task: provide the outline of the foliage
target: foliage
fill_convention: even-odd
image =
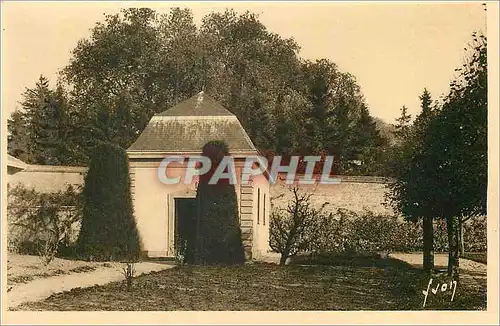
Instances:
[[[466,252],[462,257],[466,259],[481,263],[483,264],[487,264],[487,254],[486,252],[478,253],[472,253]]]
[[[461,234],[461,224],[472,216],[484,215],[486,211],[487,177],[487,57],[486,36],[473,33],[474,43],[468,48],[472,52],[461,69],[456,69],[459,75],[456,81],[452,82],[450,92],[442,104],[433,110],[430,107],[430,95],[425,91],[421,98],[423,110],[410,129],[395,157],[393,171],[395,181],[391,186],[389,199],[394,208],[410,219],[423,218],[442,218],[446,220],[450,252],[449,263],[449,274],[458,274],[458,259]]]
[[[469,48],[471,53],[461,69],[457,69],[459,76],[457,80],[452,83],[450,93],[446,98],[436,118],[430,123],[423,147],[429,158],[430,163],[423,167],[424,172],[428,175],[429,183],[433,188],[433,199],[437,204],[432,216],[446,218],[450,251],[448,270],[449,275],[458,275],[458,262],[460,238],[460,224],[463,220],[472,216],[482,215],[486,213],[487,183],[487,50],[486,36],[480,34],[473,34],[474,41]]]
[[[341,209],[333,214],[323,215],[320,228],[321,232],[315,234],[316,242],[311,246],[311,250],[318,253],[353,254],[358,254],[382,252],[419,252],[423,250],[423,225],[422,221],[413,222],[409,221],[403,221],[395,216],[367,212],[359,213]],[[486,227],[486,217],[478,217],[465,222],[465,250],[471,252],[483,252],[487,251],[486,240],[487,236]],[[439,252],[448,252],[448,241],[445,221],[439,220],[434,223],[433,230],[434,236],[434,251]]]
[[[8,198],[9,204],[7,208],[9,229],[9,250],[24,254],[39,254],[46,264],[50,263],[61,248],[70,246],[74,240],[74,232],[81,219],[81,200],[79,190],[68,184],[67,189],[52,193],[41,193],[20,184],[8,189]]]
[[[423,248],[423,221],[405,221],[395,216],[375,213],[367,211],[358,213],[344,209],[338,209],[335,213],[315,215],[314,227],[306,229],[307,233],[303,233],[302,237],[309,240],[295,253],[313,253],[321,255],[345,255],[352,256],[385,252],[421,252]],[[464,225],[465,251],[470,252],[486,252],[487,248],[486,241],[487,237],[486,216],[469,219]],[[448,238],[445,220],[436,220],[433,225],[434,241],[434,251],[439,252],[448,252]],[[276,224],[270,224],[271,235],[278,233]],[[281,252],[274,245],[272,249],[277,252]],[[279,216],[275,210],[275,219]]]
[[[407,107],[403,105],[401,109],[400,108],[401,113],[400,117],[396,119],[396,121],[394,133],[398,141],[403,141],[407,139],[409,135],[411,127],[411,116],[408,112],[408,108]]]
[[[85,180],[83,191],[83,213],[82,224],[78,240],[78,254],[88,259],[101,260],[116,260],[125,259],[131,262],[139,258],[141,246],[133,212],[127,156],[123,149],[111,144],[104,143],[95,148]]]
[[[430,272],[434,269],[433,250],[433,231],[432,222],[434,217],[432,213],[436,204],[433,200],[432,191],[429,187],[428,176],[422,167],[429,162],[428,154],[423,150],[424,142],[429,124],[437,113],[431,108],[432,101],[430,93],[425,88],[420,98],[422,110],[411,126],[409,123],[410,119],[405,106],[402,110],[401,117],[397,119],[396,132],[398,143],[394,149],[394,156],[390,167],[394,180],[389,186],[388,200],[391,205],[407,219],[411,221],[422,219],[424,232],[423,236],[424,246],[423,266],[426,271]]]
[[[276,252],[281,253],[280,264],[284,265],[287,259],[294,256],[299,253],[310,249],[315,240],[318,224],[318,220],[325,204],[319,209],[314,208],[311,204],[310,200],[312,195],[311,193],[302,193],[296,185],[289,189],[293,194],[293,198],[286,208],[276,208],[272,210],[270,217],[270,231],[269,246]]]
[[[57,100],[60,116],[43,109],[43,114],[37,117],[15,112],[10,121],[11,138],[8,152],[29,162],[59,164],[86,164],[93,148],[101,142],[110,142],[125,148],[129,147],[146,125],[153,114],[163,111],[203,89],[235,114],[257,147],[281,155],[316,155],[322,152],[337,157],[336,173],[357,174],[381,174],[386,146],[369,113],[359,85],[351,74],[339,71],[336,65],[329,60],[305,61],[298,56],[299,47],[293,39],[284,38],[267,30],[257,15],[249,12],[238,14],[233,10],[207,13],[198,29],[189,9],[172,8],[170,12],[162,15],[149,8],[130,8],[107,16],[92,29],[90,37],[80,40],[71,55],[70,62],[61,72]],[[31,152],[34,138],[25,132],[40,121],[43,126],[40,130],[43,134],[51,133],[50,141],[42,148],[53,150],[35,158]],[[42,85],[28,92],[23,110],[32,102],[38,107],[45,107],[40,100],[55,92]],[[67,149],[58,148],[60,140],[66,140]],[[352,161],[362,162],[353,166]]]
[[[208,157],[212,163],[212,170],[205,175],[201,176],[198,184],[196,196],[198,204],[198,214],[195,226],[196,228],[196,234],[194,243],[187,243],[188,247],[186,257],[188,263],[207,265],[218,264],[226,265],[237,264],[242,264],[245,260],[245,256],[242,239],[239,220],[237,199],[234,187],[227,179],[220,179],[216,184],[209,184],[210,179],[224,156],[228,155],[229,151],[227,146],[224,142],[218,141],[211,141],[206,144],[203,149],[202,155]]]
[[[74,142],[74,138],[71,132],[74,126],[66,93],[61,85],[54,89],[49,88],[49,82],[45,77],[41,76],[33,89],[27,88],[23,95],[23,99],[20,110],[16,110],[8,121],[8,129],[10,134],[8,138],[8,153],[28,163],[37,164],[59,165],[63,164],[72,165],[79,162],[82,156]]]

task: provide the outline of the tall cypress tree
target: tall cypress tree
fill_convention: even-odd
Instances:
[[[211,265],[212,264],[220,264],[224,265],[239,264],[243,263],[245,259],[240,229],[236,194],[234,185],[230,183],[228,179],[220,179],[216,184],[208,184],[223,157],[229,155],[228,145],[223,142],[217,141],[213,141],[206,144],[203,149],[202,155],[208,157],[212,163],[212,167],[209,172],[200,177],[197,190],[198,213],[196,225],[196,235],[195,240],[188,252],[192,250],[192,255],[188,253],[187,257],[192,257],[192,261],[187,261],[190,263]]]
[[[133,260],[138,258],[140,253],[140,241],[133,213],[128,164],[126,153],[120,147],[107,143],[103,143],[95,147],[91,157],[88,173],[86,177],[83,192],[83,215],[82,224],[78,241],[78,251],[82,256],[99,260],[118,260],[122,259]]]

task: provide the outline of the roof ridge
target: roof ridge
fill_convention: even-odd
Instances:
[[[232,115],[228,115],[206,116],[179,116],[171,115],[169,116],[153,116],[151,120],[152,121],[164,121],[164,120],[168,121],[173,120],[177,121],[188,120],[237,120],[239,121],[236,116]]]
[[[178,103],[172,107],[160,113],[153,115],[156,116],[231,116],[235,115],[227,109],[218,102],[213,98],[203,91],[202,91],[187,99]]]

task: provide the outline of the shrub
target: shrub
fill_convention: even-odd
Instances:
[[[472,218],[464,224],[464,242],[465,246],[464,250],[468,252],[487,252],[487,219],[485,215],[480,217]]]
[[[45,264],[49,264],[60,251],[60,248],[71,246],[75,238],[74,234],[81,220],[81,199],[79,190],[69,184],[65,190],[52,193],[41,193],[32,188],[27,188],[21,184],[8,188],[8,218],[9,230],[8,241],[9,251],[23,254],[42,255]]]
[[[422,221],[414,222],[403,221],[394,216],[367,212],[359,213],[339,208],[335,213],[325,214],[319,214],[316,218],[316,227],[308,229],[307,238],[315,240],[302,247],[297,252],[307,252],[322,255],[343,255],[347,254],[353,256],[361,254],[371,254],[381,252],[419,252],[423,250],[423,238]],[[479,217],[467,221],[464,226],[465,251],[472,252],[486,252],[486,217]],[[434,252],[448,252],[448,243],[446,227],[446,221],[437,219],[434,223]],[[276,224],[270,224],[272,234]],[[273,248],[277,253],[279,251]]]
[[[202,264],[240,264],[244,262],[245,258],[240,229],[236,193],[233,185],[229,183],[227,179],[220,179],[218,183],[209,185],[209,181],[223,157],[229,155],[229,150],[225,143],[217,141],[213,141],[206,144],[203,149],[202,155],[208,157],[212,163],[212,171],[201,176],[198,184],[196,197],[198,204],[198,216],[196,224],[195,240],[187,243],[186,261],[189,263]]]
[[[81,230],[79,235],[77,249],[79,255],[86,259],[101,260],[135,260],[139,258],[140,250],[140,241],[134,217],[130,188],[130,181],[127,157],[123,149],[111,144],[104,143],[97,146],[92,154],[83,190],[83,214]]]

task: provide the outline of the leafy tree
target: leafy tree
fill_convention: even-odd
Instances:
[[[63,150],[71,164],[87,164],[93,148],[101,142],[110,142],[125,148],[129,147],[154,114],[163,111],[203,89],[235,114],[257,147],[284,155],[312,155],[324,152],[335,157],[346,165],[344,173],[360,173],[377,174],[382,156],[372,141],[361,141],[366,138],[377,139],[376,131],[366,137],[363,132],[372,130],[363,97],[354,76],[339,71],[334,63],[324,59],[314,62],[302,61],[298,55],[299,47],[293,39],[283,38],[267,30],[256,14],[248,12],[239,15],[233,10],[208,14],[203,18],[201,26],[197,28],[190,9],[173,8],[169,13],[161,15],[149,8],[131,9],[107,16],[92,29],[90,37],[79,41],[67,66],[63,69],[60,77],[64,89],[69,90],[61,116],[65,119],[62,125],[67,126],[62,134],[72,144]],[[9,146],[13,152],[23,155],[25,141],[21,135],[25,121],[16,115],[12,119],[18,127],[11,138],[19,138]],[[349,168],[349,161],[362,159],[372,167],[355,170]],[[55,134],[58,123],[45,123],[41,134]],[[42,116],[57,116],[57,111],[53,111]]]
[[[141,246],[133,212],[127,157],[123,149],[108,143],[102,143],[94,149],[91,159],[83,190],[83,215],[82,224],[78,240],[78,251],[80,255],[98,260],[112,260],[121,259],[134,260],[139,257]]]
[[[166,98],[170,92],[170,88],[165,85],[165,78],[170,73],[161,67],[158,60],[162,54],[157,31],[157,15],[153,10],[145,8],[124,10],[119,14],[105,16],[105,21],[96,24],[89,39],[81,39],[74,50],[69,64],[63,69],[61,77],[72,89],[73,104],[80,115],[82,129],[80,133],[91,139],[90,148],[100,141],[113,141],[123,147],[128,147],[142,130],[155,112],[162,111],[173,103]],[[125,125],[121,125],[117,131],[118,122],[123,119],[124,99],[128,100],[126,106],[132,119]],[[123,135],[120,128],[127,128],[129,135]]]
[[[395,160],[395,182],[390,185],[390,197],[395,208],[411,219],[424,218],[424,235],[430,235],[430,227],[432,219],[441,218],[447,221],[449,259],[448,274],[458,277],[459,235],[459,224],[471,216],[486,214],[487,172],[487,81],[486,38],[482,35],[474,34],[474,43],[470,58],[459,71],[459,79],[452,83],[451,91],[438,111],[430,108],[431,99],[427,91],[421,96],[422,112],[417,118],[412,128],[407,129],[405,142],[401,145]],[[432,237],[428,237],[424,242],[425,256],[424,263],[430,266],[432,262],[430,252]]]
[[[459,75],[458,79],[452,83],[450,93],[446,98],[439,113],[429,126],[429,131],[424,143],[424,150],[429,156],[429,164],[423,167],[434,189],[433,196],[438,204],[434,212],[434,216],[446,219],[449,245],[449,253],[448,274],[458,277],[459,267],[459,245],[460,239],[459,226],[465,218],[486,214],[487,182],[487,46],[486,37],[481,34],[473,33],[473,42],[468,49],[471,53],[468,59],[458,71]]]
[[[217,183],[211,185],[209,182],[224,156],[229,156],[229,150],[225,142],[213,141],[206,144],[203,149],[202,155],[209,158],[212,163],[211,171],[201,176],[198,184],[196,197],[198,205],[198,214],[196,224],[196,234],[194,243],[187,243],[188,247],[186,255],[187,263],[192,263],[205,265],[218,264],[228,265],[235,264],[243,264],[245,257],[242,241],[239,220],[237,198],[234,186],[226,179],[219,179]],[[193,260],[189,261],[192,256]]]

